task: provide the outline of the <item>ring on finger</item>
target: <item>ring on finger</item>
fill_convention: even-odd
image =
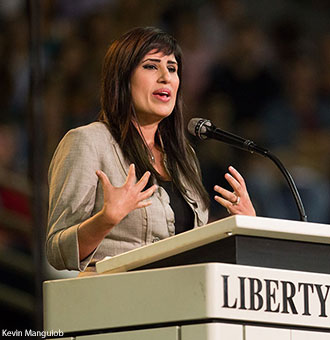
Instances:
[[[236,196],[237,198],[235,202],[232,202],[232,205],[238,205],[240,202],[240,197],[238,196]]]

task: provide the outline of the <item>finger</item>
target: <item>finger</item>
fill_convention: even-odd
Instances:
[[[231,174],[240,184],[244,189],[246,187],[244,178],[242,176],[233,166],[231,166],[228,168]]]
[[[142,191],[147,184],[151,174],[150,173],[149,171],[145,172],[144,174],[136,184],[136,187],[138,191]]]
[[[214,199],[224,207],[228,209],[231,207],[231,202],[219,196],[215,195],[214,198]]]
[[[158,186],[157,185],[153,185],[153,186],[144,191],[140,193],[139,198],[140,201],[144,200],[148,198],[154,193]]]
[[[99,170],[97,172],[96,170],[96,175],[97,175],[101,183],[103,191],[104,202],[106,202],[108,201],[111,194],[111,192],[114,188],[111,183],[107,176],[103,171]]]
[[[102,171],[97,169],[96,174],[98,177],[100,181],[103,188],[107,187],[108,186],[112,187],[112,185],[109,179],[106,174]]]
[[[136,181],[135,164],[131,163],[133,164],[130,164],[128,174],[126,179],[126,183],[124,183],[130,186],[133,186],[134,185]]]
[[[232,188],[233,188],[234,192],[238,194],[241,193],[241,186],[240,184],[231,174],[227,173],[225,174],[225,178]]]
[[[214,199],[219,203],[225,208],[226,208],[227,212],[232,215],[238,214],[240,212],[237,210],[237,206],[232,204],[231,202],[224,199],[223,198],[218,196],[214,196]]]
[[[137,204],[137,208],[143,208],[151,205],[153,203],[150,201],[142,201]]]
[[[217,185],[214,188],[214,190],[223,196],[224,198],[232,203],[235,203],[237,200],[237,195],[234,193],[223,188]]]

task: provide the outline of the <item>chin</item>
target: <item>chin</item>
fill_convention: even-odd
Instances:
[[[141,122],[143,122],[142,121],[151,123],[152,122],[159,122],[165,118],[166,118],[171,115],[174,109],[174,107],[168,108],[162,107],[161,109],[158,105],[158,107],[150,107],[147,112],[147,110],[143,112],[139,113],[137,113],[139,117]]]
[[[172,108],[160,109],[154,111],[156,115],[160,116],[164,118],[168,117],[173,112],[174,108],[175,107],[170,107]]]
[[[159,117],[162,119],[164,119],[170,116],[172,112],[172,111],[168,112],[164,112],[160,114],[158,114],[158,118]]]

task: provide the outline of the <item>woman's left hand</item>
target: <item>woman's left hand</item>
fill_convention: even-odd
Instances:
[[[236,169],[231,166],[230,165],[229,170],[230,173],[226,173],[225,178],[233,189],[233,192],[227,190],[215,184],[214,190],[222,196],[216,196],[214,197],[216,201],[226,208],[229,214],[234,215],[238,214],[243,215],[256,216],[255,210],[248,194],[244,179]]]

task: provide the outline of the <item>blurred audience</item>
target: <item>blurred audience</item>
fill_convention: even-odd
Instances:
[[[329,171],[330,159],[328,148],[330,144],[330,102],[320,94],[319,70],[313,59],[304,55],[300,55],[291,60],[289,60],[282,74],[283,81],[281,94],[269,101],[260,115],[262,137],[263,143],[278,155],[291,171],[299,189],[310,221],[327,223],[329,219],[330,193]],[[251,171],[254,185],[249,189],[260,194],[259,200],[263,213],[268,216],[276,215],[283,218],[296,219],[296,212],[291,203],[291,198],[286,185],[269,169],[260,164]],[[273,201],[269,205],[269,199]]]
[[[244,19],[232,26],[231,38],[221,59],[210,68],[209,81],[209,85],[205,94],[206,98],[212,93],[217,93],[222,95],[232,107],[233,121],[233,127],[237,133],[250,135],[255,133],[256,126],[258,123],[257,118],[260,111],[268,99],[275,95],[278,91],[278,85],[276,77],[273,74],[269,64],[270,60],[267,60],[267,44],[263,33],[257,25],[248,19]]]
[[[320,86],[321,90],[321,94],[326,100],[330,100],[330,31],[328,31],[321,37],[320,42],[320,48],[319,53],[320,57],[319,61],[320,65],[320,76],[321,82]]]

